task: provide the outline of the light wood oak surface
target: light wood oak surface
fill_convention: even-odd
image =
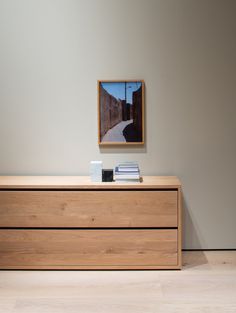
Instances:
[[[178,178],[174,176],[143,176],[141,182],[132,183],[102,182],[91,182],[90,177],[86,176],[0,176],[0,189],[6,189],[10,188],[25,189],[29,188],[32,189],[48,189],[52,188],[59,189],[108,189],[145,189],[168,188],[179,188],[181,184]]]
[[[161,177],[147,176],[139,183],[91,183],[89,177],[72,176],[68,177],[60,176],[11,176],[5,177],[1,176],[0,184],[0,269],[132,269],[181,269],[182,240],[181,236],[181,186],[179,180],[175,176]]]
[[[0,271],[0,313],[76,313],[80,312],[91,313],[122,313],[126,312],[133,313],[236,313],[236,251],[196,251],[194,252],[183,252],[183,271]]]
[[[115,191],[0,191],[0,227],[100,227],[177,227],[177,191],[120,191]]]
[[[1,249],[0,260],[0,265],[1,269],[20,268],[41,268],[67,269],[74,268],[78,269],[101,268],[115,268],[119,269],[134,268],[153,268],[173,266],[177,267],[177,230],[114,230],[116,229],[97,230],[89,229],[91,230],[0,230],[0,245]]]

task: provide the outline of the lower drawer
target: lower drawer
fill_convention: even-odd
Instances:
[[[11,230],[0,230],[0,268],[3,269],[139,269],[178,268],[177,259],[177,229],[172,229],[166,230],[162,229],[140,230],[115,229],[97,230],[93,229],[87,230],[18,230]]]

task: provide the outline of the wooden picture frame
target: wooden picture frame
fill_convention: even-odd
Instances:
[[[103,146],[106,145],[144,145],[144,80],[98,80],[97,84],[98,92],[98,144]]]

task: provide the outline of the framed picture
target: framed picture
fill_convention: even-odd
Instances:
[[[98,141],[99,145],[131,145],[144,144],[144,81],[140,80],[108,81],[102,80],[104,81],[98,81]]]

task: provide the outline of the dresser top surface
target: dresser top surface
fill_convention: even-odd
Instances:
[[[125,183],[115,182],[91,182],[90,177],[88,176],[0,176],[0,189],[119,189],[154,189],[161,188],[159,189],[170,188],[179,188],[181,184],[178,178],[174,176],[146,176],[142,177],[142,181],[133,183],[129,182]]]

